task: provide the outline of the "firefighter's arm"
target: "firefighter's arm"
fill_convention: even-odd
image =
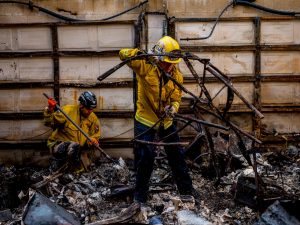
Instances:
[[[128,66],[133,69],[133,70],[138,76],[142,76],[146,75],[148,70],[149,70],[150,66],[151,65],[147,64],[145,59],[136,59],[138,60],[133,60],[127,63]],[[123,61],[130,58],[144,53],[143,51],[137,48],[131,49],[127,49],[121,49],[119,53],[119,56],[122,61]]]
[[[61,112],[57,111],[49,110],[49,107],[46,107],[44,110],[43,114],[44,120],[44,125],[50,127],[54,128],[53,129],[60,125],[64,124],[66,122],[66,118],[65,117]]]
[[[98,146],[99,144],[99,140],[101,135],[100,124],[99,120],[97,119],[95,119],[92,123],[92,124],[89,131],[90,137],[92,141],[93,142],[89,142],[88,140],[88,145],[90,146],[95,145],[93,146]]]

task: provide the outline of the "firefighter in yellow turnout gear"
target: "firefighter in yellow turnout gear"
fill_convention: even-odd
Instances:
[[[80,165],[81,150],[91,148],[93,144],[97,145],[100,137],[100,125],[99,120],[93,111],[97,104],[96,96],[91,91],[86,91],[81,94],[79,98],[79,105],[66,105],[61,108],[85,133],[89,135],[93,143],[88,142],[85,136],[59,111],[55,111],[56,100],[52,99],[48,99],[48,107],[45,108],[44,113],[44,124],[47,126],[52,127],[53,131],[49,138],[48,137],[47,145],[53,157],[51,165],[52,169],[55,170],[62,166],[67,161],[77,167]]]
[[[176,127],[173,123],[172,115],[177,112],[181,101],[182,91],[159,70],[161,69],[168,73],[179,83],[183,84],[183,77],[176,65],[181,60],[177,58],[171,58],[167,56],[159,56],[154,63],[150,60],[146,59],[131,60],[128,65],[136,73],[138,86],[137,109],[135,116],[135,135],[138,135],[138,140],[147,141],[153,141],[158,132],[159,137],[162,138],[176,131]],[[156,153],[153,145],[149,145],[137,143],[134,154],[135,158],[136,178],[134,201],[143,203],[147,201],[147,195],[149,187],[149,182],[153,168],[154,161]],[[183,150],[178,146],[165,146],[165,150],[171,168],[173,173],[173,177],[176,182],[180,194],[191,194],[192,190],[192,182],[188,172],[188,169],[184,160]],[[180,52],[180,47],[177,41],[167,35],[159,40],[157,44],[153,47],[153,52],[159,54]],[[121,61],[142,53],[140,49],[121,49],[119,53]],[[179,135],[176,133],[167,138],[164,142],[179,142]],[[154,129],[149,129],[165,114],[169,115],[162,120]]]

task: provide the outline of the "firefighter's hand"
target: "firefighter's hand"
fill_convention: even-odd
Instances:
[[[173,117],[176,112],[176,111],[175,107],[171,105],[167,105],[164,110],[165,110],[167,116]]]
[[[88,144],[91,148],[91,146],[95,146],[98,147],[99,145],[99,143],[97,139],[95,138],[91,138],[91,141],[88,141]]]
[[[48,109],[49,111],[53,111],[55,108],[57,103],[53,98],[49,98],[48,101]]]

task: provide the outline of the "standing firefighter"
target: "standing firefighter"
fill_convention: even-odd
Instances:
[[[135,116],[135,134],[138,135],[138,140],[152,142],[158,131],[160,139],[176,131],[176,127],[173,123],[172,117],[178,110],[181,100],[182,92],[172,81],[167,78],[161,70],[163,70],[168,73],[181,84],[183,83],[183,77],[176,65],[182,59],[163,56],[159,56],[155,62],[146,59],[132,60],[127,64],[137,74],[138,88],[137,110]],[[147,202],[147,195],[149,187],[149,182],[153,168],[155,153],[155,148],[151,145],[141,143],[137,143],[135,150],[135,165],[137,170],[134,201],[142,203]],[[178,146],[165,146],[165,150],[168,160],[170,166],[179,191],[181,195],[192,194],[192,182],[188,172],[187,166],[184,160],[183,150]],[[167,35],[159,40],[153,49],[153,53],[159,54],[180,52],[180,47],[177,41]],[[143,53],[140,49],[121,49],[119,53],[121,61]],[[163,141],[167,142],[179,142],[179,135],[175,133]],[[157,122],[162,116],[167,114],[167,116],[158,123]],[[155,129],[148,129],[152,127]]]
[[[67,162],[76,168],[80,168],[80,159],[82,150],[92,148],[92,146],[99,146],[98,141],[100,137],[100,124],[97,117],[93,111],[97,105],[97,100],[95,95],[89,91],[85,91],[80,96],[78,100],[80,105],[66,105],[60,108],[64,112],[91,138],[91,142],[87,141],[87,139],[68,119],[65,115],[58,110],[56,110],[56,101],[50,97],[48,100],[48,107],[45,108],[44,113],[44,124],[52,128],[53,131],[47,142],[47,144],[53,157],[51,165],[52,169],[56,170]]]

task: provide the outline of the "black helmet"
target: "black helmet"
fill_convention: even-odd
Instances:
[[[97,100],[95,95],[93,95],[95,94],[89,91],[86,91],[84,92],[80,95],[79,99],[78,99],[80,103],[84,106],[89,109],[93,109],[96,108],[97,104]]]

